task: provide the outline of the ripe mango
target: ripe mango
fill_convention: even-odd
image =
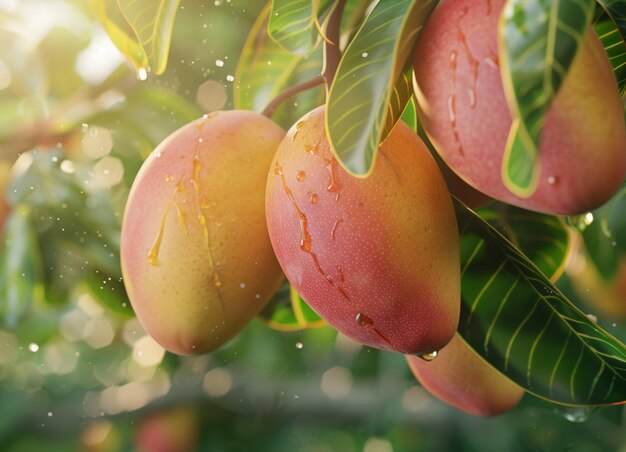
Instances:
[[[226,111],[213,113],[186,125],[164,140],[145,161],[134,182],[126,205],[121,238],[121,259],[124,282],[136,315],[148,333],[167,350],[182,355],[210,352],[218,347],[244,327],[261,309],[278,287],[283,277],[271,247],[265,222],[264,189],[272,156],[284,134],[283,130],[265,117],[250,111]]]
[[[426,361],[418,357],[407,355],[406,359],[414,375],[424,388],[434,396],[448,404],[475,416],[491,416],[505,412],[517,405],[524,393],[523,389],[494,368],[469,347],[457,333],[449,344],[437,353],[436,358],[431,361]]]
[[[607,201],[620,186],[626,173],[626,136],[623,108],[609,60],[599,40],[592,30],[588,31],[564,81],[548,112],[539,146],[540,178],[536,192],[527,198],[517,197],[506,188],[501,177],[502,160],[511,124],[511,116],[502,83],[497,39],[498,21],[505,1],[443,0],[433,12],[418,39],[414,57],[414,84],[418,107],[418,115],[425,131],[444,160],[467,183],[491,197],[526,209],[553,214],[570,214],[583,212],[597,207]]]
[[[281,143],[272,164],[266,192],[266,213],[270,238],[279,261],[289,281],[316,312],[336,329],[361,343],[382,349],[417,354],[428,353],[441,348],[451,339],[457,327],[460,310],[460,264],[458,231],[450,196],[443,178],[434,160],[419,137],[405,123],[398,123],[380,147],[371,175],[364,179],[351,176],[342,168],[332,152],[325,133],[323,106],[307,114],[291,128]]]

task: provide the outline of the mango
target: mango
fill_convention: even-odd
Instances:
[[[510,192],[502,182],[501,169],[503,156],[511,124],[511,115],[502,83],[497,32],[498,22],[505,0],[474,1],[468,0],[443,0],[433,12],[418,39],[414,56],[414,85],[418,107],[418,116],[429,138],[446,163],[468,184],[495,199],[527,209],[552,214],[575,214],[595,208],[607,201],[620,186],[626,173],[626,136],[623,109],[610,63],[601,43],[592,30],[588,31],[557,96],[548,110],[539,148],[540,177],[537,189],[530,197],[522,198]]]
[[[225,111],[212,113],[182,127],[162,142],[145,161],[133,183],[126,206],[121,233],[121,260],[124,282],[135,313],[147,332],[167,350],[181,355],[206,353],[214,350],[238,332],[260,311],[284,278],[272,250],[266,227],[264,205],[264,189],[272,157],[284,134],[283,130],[265,117],[250,111]]]
[[[200,449],[200,416],[196,409],[187,405],[178,405],[170,407],[163,408],[148,414],[137,422],[137,427],[134,433],[134,451],[139,452],[186,452]]]
[[[407,355],[406,359],[411,370],[422,386],[435,397],[458,409],[475,416],[491,416],[503,413],[516,406],[524,394],[524,390],[490,365],[464,342],[460,335],[456,334],[449,344],[441,350],[433,360],[427,361],[415,356]]]
[[[268,180],[266,195],[266,213],[270,239],[284,273],[297,291],[318,314],[336,329],[363,344],[381,349],[407,353],[424,354],[440,349],[451,339],[457,327],[460,310],[460,265],[458,232],[450,195],[434,160],[419,137],[405,123],[398,123],[380,147],[371,175],[366,178],[357,178],[347,173],[334,156],[325,134],[323,106],[306,115],[290,129],[278,148]]]

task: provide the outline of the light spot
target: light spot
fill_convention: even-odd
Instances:
[[[133,360],[143,367],[150,367],[160,364],[165,354],[165,350],[155,341],[149,335],[145,335],[134,343],[133,348]]]
[[[347,397],[351,389],[353,381],[353,378],[350,370],[340,366],[336,366],[328,370],[322,375],[321,384],[321,389],[329,399],[336,400]]]
[[[197,104],[203,109],[207,111],[213,111],[221,108],[227,103],[227,95],[225,87],[220,83],[214,80],[207,80],[198,87],[196,98]]]
[[[365,443],[363,448],[363,452],[393,452],[393,448],[390,442],[386,439],[382,438],[373,437],[368,439]]]
[[[203,390],[209,395],[213,397],[220,397],[225,395],[232,389],[232,378],[230,373],[227,369],[221,368],[215,368],[207,373],[204,377],[203,382]]]

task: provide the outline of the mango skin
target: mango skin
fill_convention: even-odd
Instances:
[[[607,201],[619,187],[626,173],[626,136],[623,111],[615,79],[608,59],[599,40],[591,30],[587,34],[564,82],[547,115],[539,152],[541,169],[539,184],[535,194],[525,199],[514,195],[505,187],[501,179],[502,158],[511,123],[511,118],[502,83],[498,58],[497,23],[505,0],[476,1],[464,0],[443,0],[431,15],[417,42],[414,59],[414,84],[418,106],[418,115],[427,134],[446,163],[467,183],[495,199],[527,209],[554,214],[570,214],[583,212],[597,207]]]
[[[213,113],[184,126],[162,142],[145,161],[134,182],[126,206],[121,235],[121,259],[124,282],[135,313],[147,332],[167,350],[181,355],[206,353],[214,350],[244,327],[261,309],[278,287],[283,277],[272,250],[265,223],[264,189],[272,156],[284,134],[283,130],[265,117],[250,111],[227,111]]]
[[[426,361],[416,356],[406,355],[407,362],[414,375],[423,387],[434,396],[446,403],[469,414],[476,416],[492,416],[506,412],[518,404],[524,394],[524,390],[519,386],[492,367],[464,342],[460,335],[456,334],[447,346],[438,352],[437,357],[431,361]]]
[[[324,130],[324,108],[320,107],[307,114],[290,129],[278,149],[272,165],[273,172],[268,179],[266,195],[266,214],[271,241],[279,261],[290,283],[318,314],[336,329],[359,342],[376,348],[407,353],[427,353],[441,348],[451,339],[457,326],[460,312],[460,265],[458,232],[450,195],[434,160],[419,137],[405,124],[399,123],[382,144],[371,175],[364,179],[348,175],[332,155]]]

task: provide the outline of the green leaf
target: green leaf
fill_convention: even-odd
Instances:
[[[330,143],[342,166],[355,175],[366,176],[371,170],[378,150],[378,146],[395,119],[400,116],[408,99],[395,105],[402,105],[402,110],[389,112],[394,89],[406,66],[419,33],[437,2],[433,0],[422,1],[414,0],[382,0],[376,5],[359,30],[343,55],[329,93],[326,112],[326,127]]]
[[[115,214],[111,204],[111,190],[105,190],[87,195],[80,184],[78,179],[82,170],[78,163],[71,163],[59,149],[53,151],[35,150],[24,155],[22,163],[28,164],[26,170],[11,181],[7,194],[11,203],[27,205],[32,213],[31,217],[38,239],[43,265],[43,278],[45,289],[45,299],[50,303],[63,304],[69,301],[71,293],[89,274],[96,273],[102,281],[119,281],[121,274],[119,255],[120,216]],[[77,174],[68,174],[62,170],[63,162],[73,164]]]
[[[619,30],[611,20],[605,20],[595,24],[595,31],[600,39],[607,54],[617,81],[619,90],[622,95],[626,92],[626,45],[624,41],[624,37]]]
[[[85,277],[85,287],[92,296],[102,304],[114,312],[129,317],[135,315],[127,295],[121,278],[117,280],[109,280],[93,272]]]
[[[163,73],[166,68],[174,21],[180,0],[119,0],[115,1],[101,0],[89,0],[92,8],[113,42],[133,65],[137,71],[139,78],[146,78],[148,70],[158,74]]]
[[[11,213],[5,225],[4,232],[5,236],[0,253],[0,318],[3,325],[12,328],[16,327],[21,319],[27,314],[33,302],[41,300],[43,293],[41,259],[37,238],[31,219],[32,212],[26,205],[18,205]]]
[[[257,317],[270,328],[278,331],[289,332],[321,327],[327,325],[306,303],[293,288],[286,281]]]
[[[381,138],[381,142],[385,139],[394,127],[397,121],[403,117],[404,113],[412,99],[413,94],[412,73],[412,62],[409,62],[406,68],[401,74],[393,88],[392,95],[389,101],[389,110],[384,130]],[[410,117],[410,112],[406,114]]]
[[[553,283],[563,274],[570,249],[570,237],[567,227],[559,217],[526,210],[505,204],[493,202],[488,206],[480,209],[477,213],[529,258]]]
[[[603,7],[618,29],[623,41],[626,41],[626,0],[597,0],[598,3]]]
[[[319,19],[329,8],[334,0],[273,0],[268,27],[269,33],[272,39],[286,50],[297,55],[304,55],[310,51],[320,39],[319,30],[320,26]]]
[[[575,2],[567,0],[508,0],[502,15],[499,29],[500,51],[504,84],[514,118],[511,126],[501,169],[503,182],[510,191],[520,197],[530,197],[537,188],[539,176],[538,149],[545,116],[566,75],[593,17],[595,0],[579,0]]]
[[[412,130],[416,131],[418,127],[417,111],[414,100],[410,99],[403,112],[401,118],[401,120],[405,122]]]
[[[470,346],[495,367],[532,394],[556,403],[568,405],[607,405],[626,402],[626,347],[576,308],[548,279],[532,262],[491,226],[456,200],[455,208],[461,234],[462,298],[459,332]]]
[[[589,256],[602,278],[609,281],[617,275],[619,257],[626,254],[626,184],[610,201],[594,211],[573,220],[582,232],[582,237]]]
[[[234,88],[234,100],[235,108],[252,110],[260,112],[281,92],[295,84],[309,80],[320,75],[322,67],[322,50],[320,45],[310,56],[296,56],[279,45],[269,37],[266,26],[270,8],[266,7],[259,16],[248,36],[237,65]],[[321,87],[300,93],[282,105],[273,116],[274,121],[287,128],[299,118],[312,109],[323,102],[323,91]]]

